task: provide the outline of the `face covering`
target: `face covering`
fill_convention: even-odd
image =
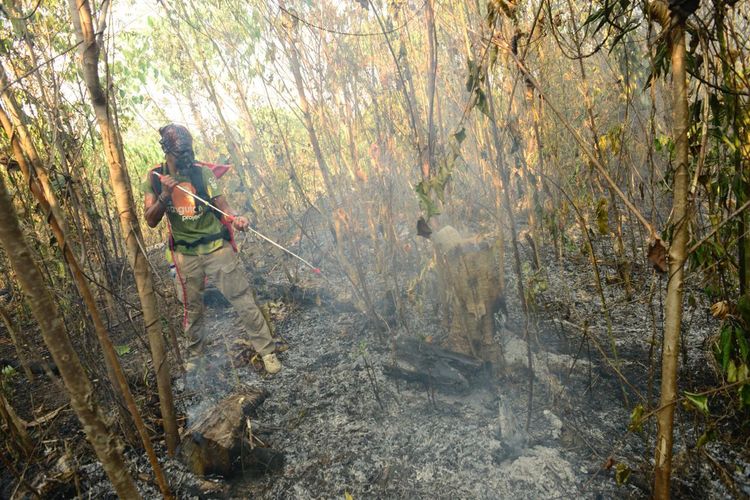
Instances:
[[[159,130],[161,137],[160,144],[164,153],[175,155],[177,170],[184,171],[190,169],[193,165],[195,161],[195,157],[192,145],[192,137],[185,127],[175,124],[171,124],[163,127]]]
[[[192,149],[185,150],[172,152],[176,158],[176,168],[180,171],[184,171],[192,167],[195,161],[194,153]]]

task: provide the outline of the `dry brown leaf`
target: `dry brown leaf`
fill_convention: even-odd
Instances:
[[[710,309],[712,316],[718,319],[723,320],[729,315],[730,311],[730,307],[727,301],[721,301],[711,305]]]
[[[667,258],[667,250],[662,240],[657,237],[653,242],[649,244],[648,255],[648,259],[652,264],[655,270],[661,273],[667,273],[668,269]]]

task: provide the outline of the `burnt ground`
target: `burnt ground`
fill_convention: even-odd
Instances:
[[[267,377],[256,365],[232,309],[209,293],[208,325],[215,338],[201,368],[187,377],[175,371],[175,393],[183,427],[239,384],[264,388],[271,393],[251,423],[257,438],[286,455],[282,470],[265,474],[245,473],[229,481],[195,478],[176,460],[164,459],[172,487],[180,498],[341,498],[349,494],[354,498],[647,498],[652,464],[653,420],[646,421],[640,430],[628,431],[631,412],[638,402],[657,401],[661,308],[666,282],[644,266],[634,268],[635,294],[627,299],[613,269],[602,266],[605,295],[618,354],[614,362],[605,314],[587,260],[572,253],[561,265],[548,256],[549,265],[532,280],[536,307],[529,330],[534,379],[529,432],[525,430],[529,405],[529,375],[524,327],[511,269],[506,269],[509,315],[498,319],[498,341],[503,345],[507,368],[497,376],[483,371],[475,376],[468,391],[443,391],[427,385],[386,377],[383,370],[393,361],[392,336],[441,338],[440,321],[425,314],[410,314],[383,333],[352,305],[344,278],[327,271],[326,280],[307,274],[293,287],[275,257],[243,256],[255,278],[260,300],[269,304],[277,332],[290,347],[280,355],[284,368],[277,376]],[[676,417],[674,492],[680,498],[742,498],[750,495],[747,416],[726,411],[720,394],[709,401],[715,416],[725,415],[717,425],[717,439],[698,449],[695,442],[706,429],[705,417],[681,406]],[[48,439],[40,441],[48,448],[25,475],[32,484],[59,472],[69,486],[56,489],[62,497],[73,496],[77,488],[88,497],[109,497],[113,493],[84,441],[61,390],[49,395],[48,382],[28,392],[17,378],[9,383],[25,420],[61,407],[60,412],[38,428]],[[697,290],[688,290],[696,299],[685,311],[685,363],[681,377],[697,390],[717,385],[707,341],[718,325],[710,318]],[[144,457],[132,450],[128,452],[145,497],[158,496]],[[153,412],[156,407],[152,378],[143,374],[132,378],[142,404]],[[136,372],[146,346],[123,330],[119,342],[133,347],[122,359]],[[616,365],[626,382],[622,382],[611,365]],[[156,430],[159,423],[146,417]]]

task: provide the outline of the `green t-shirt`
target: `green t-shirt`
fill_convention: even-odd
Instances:
[[[221,238],[189,247],[179,244],[180,241],[191,243],[204,237],[221,233],[223,226],[215,214],[210,211],[207,207],[179,189],[175,188],[167,205],[166,214],[171,227],[172,236],[175,242],[175,251],[188,255],[204,255],[212,252],[222,247],[223,242]],[[200,169],[206,189],[209,202],[222,194],[218,187],[215,176],[209,169],[202,167],[193,167]],[[173,177],[179,182],[179,186],[188,191],[197,194],[197,189],[192,185],[189,176],[179,174]],[[150,178],[151,170],[142,184],[142,192],[156,195]]]

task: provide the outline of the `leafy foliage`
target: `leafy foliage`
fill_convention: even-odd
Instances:
[[[750,383],[750,349],[748,324],[750,326],[750,298],[743,296],[738,300],[735,314],[726,314],[719,331],[718,337],[713,346],[715,358],[727,383],[738,384],[737,394],[740,406],[748,406],[748,387]],[[719,314],[719,310],[715,310],[715,314]]]
[[[475,60],[467,59],[468,72],[466,84],[466,89],[471,95],[471,107],[475,107],[490,118],[487,97],[482,87],[485,83],[486,77],[486,72],[482,64],[478,64]]]
[[[417,195],[420,206],[425,216],[425,220],[429,220],[432,217],[441,213],[440,207],[445,201],[445,190],[447,185],[451,178],[455,164],[455,158],[451,161],[440,161],[437,174],[432,177],[424,179],[415,185],[414,189]]]

